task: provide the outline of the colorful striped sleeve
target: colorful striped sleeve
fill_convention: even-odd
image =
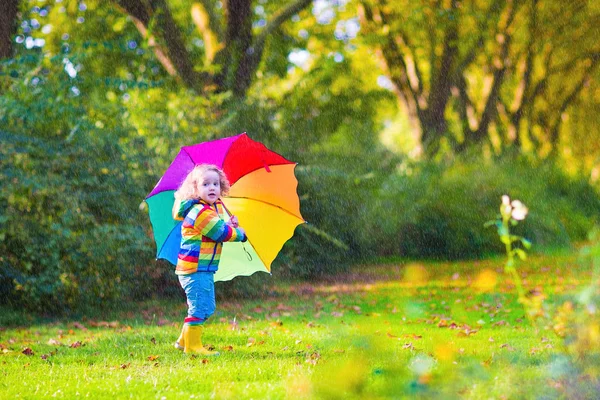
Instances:
[[[242,234],[240,230],[232,227],[225,223],[214,210],[209,207],[204,207],[200,212],[195,221],[195,228],[199,230],[203,235],[217,242],[228,242],[245,241],[245,235]]]

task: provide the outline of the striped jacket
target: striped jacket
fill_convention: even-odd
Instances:
[[[227,225],[222,218],[226,215],[221,200],[217,200],[212,206],[202,200],[193,199],[181,202],[176,219],[183,220],[181,231],[182,236],[175,274],[180,275],[188,275],[198,271],[205,272],[215,272],[218,268],[223,242],[246,241],[246,237],[240,230]]]

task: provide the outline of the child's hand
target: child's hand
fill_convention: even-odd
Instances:
[[[239,222],[236,216],[234,215],[230,216],[229,225],[235,228],[238,228],[239,226]]]

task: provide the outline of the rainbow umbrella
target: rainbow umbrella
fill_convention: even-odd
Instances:
[[[285,242],[292,237],[296,226],[305,222],[300,213],[300,207],[297,189],[298,182],[294,174],[295,163],[268,149],[264,145],[249,138],[246,132],[235,136],[183,147],[146,199],[157,249],[157,259],[165,259],[176,265],[181,236],[181,221],[173,220],[171,212],[174,201],[174,193],[187,175],[196,165],[205,163],[219,166],[228,177],[231,187],[229,195],[222,199],[228,211],[237,216],[241,227],[245,229],[248,239],[247,243],[235,242],[226,242],[223,246],[219,268],[215,275],[215,281],[226,281],[238,276],[246,276],[258,271],[270,272],[272,263]]]

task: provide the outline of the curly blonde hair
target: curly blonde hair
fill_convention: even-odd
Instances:
[[[200,194],[199,187],[203,180],[204,174],[209,171],[214,171],[219,175],[220,183],[221,195],[226,196],[229,192],[230,188],[230,184],[224,172],[220,168],[215,165],[209,164],[199,164],[191,170],[181,184],[178,190],[174,193],[175,199],[173,207],[173,215],[176,215],[181,201],[195,199],[200,199]]]

